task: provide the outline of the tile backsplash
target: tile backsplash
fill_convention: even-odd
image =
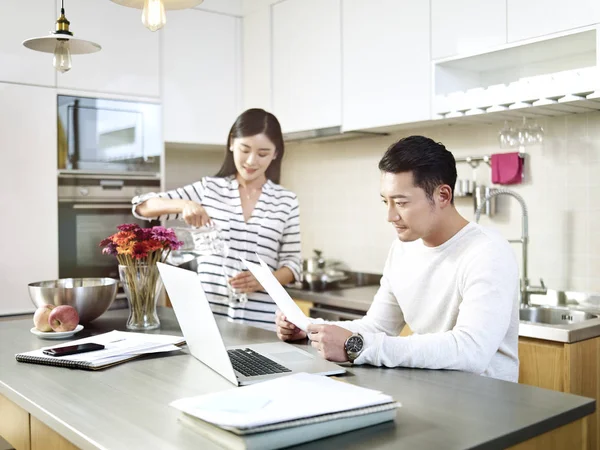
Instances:
[[[288,145],[283,167],[282,184],[297,193],[300,201],[303,256],[310,256],[313,249],[322,249],[326,258],[342,259],[351,270],[380,273],[395,233],[386,220],[386,210],[380,199],[378,162],[389,145],[405,135],[421,134],[441,142],[457,157],[486,155],[508,151],[499,148],[497,135],[503,123],[470,125],[446,125],[405,131],[391,136],[330,143],[304,143]],[[544,118],[537,121],[545,130],[544,143],[526,148],[525,177],[524,184],[505,186],[522,195],[526,202],[529,214],[529,279],[536,285],[542,277],[549,288],[600,292],[600,231],[596,228],[600,220],[600,202],[595,195],[600,187],[600,112]],[[497,228],[508,239],[520,238],[521,222],[521,208],[513,197],[499,196],[496,205],[497,213],[493,218],[482,217],[481,224]],[[490,185],[491,170],[484,162],[475,170],[465,163],[457,165],[459,178],[476,179],[478,184]],[[474,220],[473,198],[458,198],[454,201],[460,213],[469,220]],[[521,252],[520,244],[512,244],[519,260]]]

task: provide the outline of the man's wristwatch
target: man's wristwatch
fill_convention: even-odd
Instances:
[[[350,336],[345,342],[344,346],[346,354],[348,358],[349,362],[353,363],[358,357],[363,350],[364,346],[364,339],[361,334],[355,333]]]

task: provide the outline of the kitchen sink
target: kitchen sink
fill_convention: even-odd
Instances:
[[[598,319],[599,315],[588,312],[565,308],[539,307],[527,307],[519,310],[519,319],[522,321],[539,324],[554,325],[568,325],[581,323],[589,320]]]

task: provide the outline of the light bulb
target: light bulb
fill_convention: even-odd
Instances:
[[[142,23],[150,30],[154,32],[163,27],[166,23],[166,15],[163,0],[144,0],[144,6],[142,14]]]
[[[71,59],[71,53],[69,47],[69,41],[66,39],[58,39],[54,53],[53,64],[56,70],[62,73],[66,72],[70,70],[72,66]]]

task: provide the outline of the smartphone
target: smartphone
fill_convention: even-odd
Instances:
[[[60,347],[47,349],[43,350],[44,354],[57,357],[99,350],[105,349],[105,346],[100,344],[92,343],[85,343],[83,344]]]

